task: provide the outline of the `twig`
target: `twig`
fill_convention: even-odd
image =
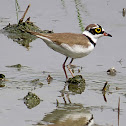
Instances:
[[[65,105],[67,104],[64,94],[63,92],[61,95],[63,98]]]
[[[106,87],[108,83],[106,80],[106,84],[105,82],[103,89],[101,90],[106,92]]]
[[[70,104],[71,102],[71,101],[69,97],[69,94],[67,92],[67,96],[66,96],[69,102]]]
[[[120,110],[120,98],[119,96],[118,107],[118,126],[119,126],[119,122]]]
[[[30,4],[29,4],[24,13],[22,17],[19,21],[19,25],[22,21],[23,22],[25,16],[30,6]]]
[[[56,107],[60,106],[59,105],[59,102],[56,98]]]

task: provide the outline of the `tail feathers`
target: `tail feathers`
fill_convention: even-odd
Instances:
[[[41,33],[37,32],[35,32],[28,30],[30,31],[26,31],[29,33],[36,36],[36,37],[40,38],[44,40],[49,40],[49,38],[50,38],[48,34]]]
[[[27,32],[31,34],[36,36],[38,35],[42,36],[46,36],[43,34],[38,32],[34,32],[29,30]]]

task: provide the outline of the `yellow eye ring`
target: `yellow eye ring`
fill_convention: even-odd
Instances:
[[[101,28],[95,28],[95,32],[98,33],[100,33],[101,32]]]

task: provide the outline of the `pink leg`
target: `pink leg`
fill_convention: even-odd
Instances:
[[[71,64],[72,63],[74,59],[72,58],[69,64]]]
[[[67,56],[63,64],[63,68],[66,78],[67,80],[68,78],[65,68],[65,64],[68,58]]]

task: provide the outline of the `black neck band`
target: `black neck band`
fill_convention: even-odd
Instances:
[[[96,44],[89,36],[88,36],[84,34],[94,46],[95,48]]]

